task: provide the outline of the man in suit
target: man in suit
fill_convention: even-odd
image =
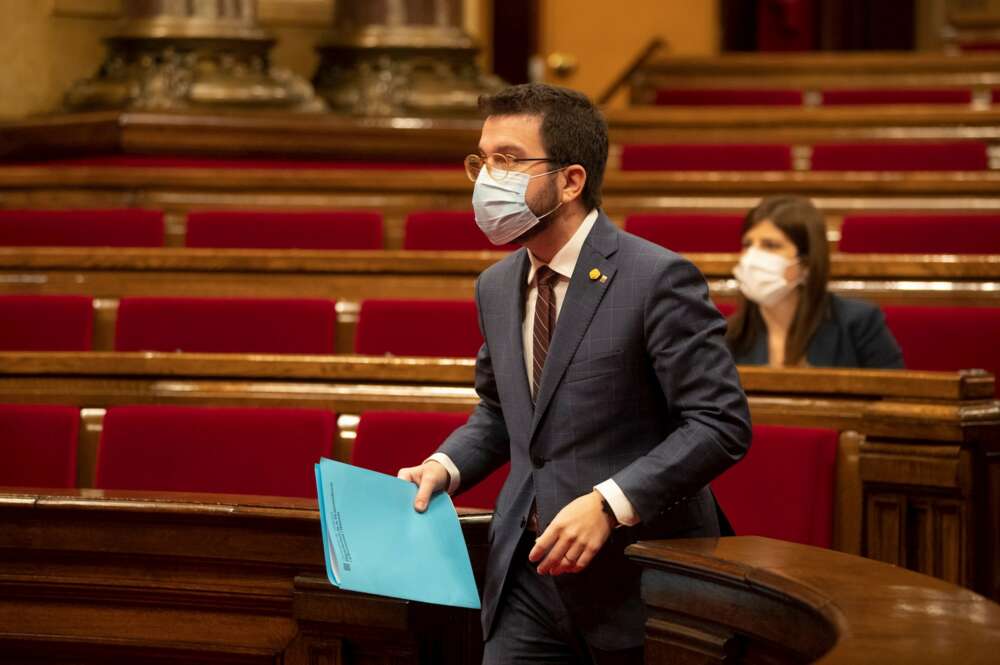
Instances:
[[[600,113],[582,94],[546,85],[530,84],[509,88],[479,102],[486,116],[477,153],[466,158],[477,223],[496,245],[514,241],[524,247],[486,270],[477,281],[476,298],[484,343],[477,357],[476,386],[480,401],[466,424],[454,432],[431,458],[398,474],[419,486],[414,508],[424,510],[433,492],[469,488],[509,459],[511,472],[497,500],[489,537],[491,543],[483,594],[484,663],[641,663],[645,613],[639,591],[639,569],[627,561],[623,548],[639,539],[720,535],[720,514],[708,483],[746,453],[750,437],[749,412],[731,356],[724,343],[725,322],[709,299],[704,278],[693,265],[672,252],[619,230],[600,210],[600,188],[608,150],[607,127]]]

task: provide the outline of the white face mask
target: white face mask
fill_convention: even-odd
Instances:
[[[745,252],[732,272],[738,281],[740,290],[746,298],[761,306],[768,307],[777,304],[803,282],[804,274],[794,282],[789,282],[785,277],[786,270],[791,266],[798,264],[797,260],[787,258],[752,246]]]
[[[493,245],[501,245],[511,242],[538,224],[540,220],[555,212],[562,205],[562,201],[553,209],[540,216],[536,216],[529,207],[526,201],[526,191],[531,179],[553,173],[561,169],[556,169],[535,175],[511,171],[500,181],[495,180],[484,166],[480,171],[475,184],[472,199],[477,224]]]

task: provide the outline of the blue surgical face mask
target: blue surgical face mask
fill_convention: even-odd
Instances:
[[[538,224],[541,220],[554,212],[562,205],[561,201],[556,207],[540,216],[536,216],[526,202],[526,191],[530,182],[533,178],[551,174],[562,169],[557,169],[534,175],[509,170],[499,182],[491,176],[488,169],[484,167],[480,171],[475,183],[472,200],[477,225],[494,245],[502,245],[511,242]]]

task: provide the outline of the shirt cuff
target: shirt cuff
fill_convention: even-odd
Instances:
[[[616,482],[612,479],[608,479],[593,488],[599,492],[608,504],[620,524],[627,526],[632,526],[639,523],[640,520],[631,503]]]
[[[460,485],[460,472],[448,455],[441,453],[434,453],[424,461],[425,463],[429,461],[435,461],[439,463],[445,468],[449,475],[450,482],[446,492],[450,495],[454,493]]]

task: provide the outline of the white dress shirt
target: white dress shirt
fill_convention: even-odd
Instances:
[[[585,241],[598,218],[598,210],[594,209],[586,216],[578,229],[547,265],[559,276],[553,287],[558,329],[558,317],[572,276]],[[533,360],[533,327],[537,290],[536,274],[539,267],[545,264],[539,260],[528,250],[530,265],[527,277],[527,288],[522,333],[525,367],[530,389],[534,391],[532,366]],[[624,525],[635,525],[639,520],[632,505],[615,481],[609,478],[593,488],[602,495],[614,513],[618,522]],[[443,465],[450,475],[449,494],[453,493],[460,484],[459,471],[450,458],[442,453],[436,453],[427,459],[437,461]]]

